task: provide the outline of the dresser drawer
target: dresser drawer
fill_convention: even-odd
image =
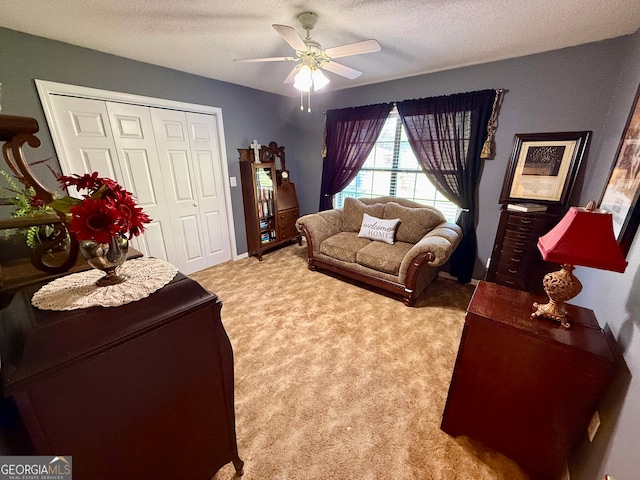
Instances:
[[[508,252],[502,251],[498,259],[498,265],[508,265],[516,267],[525,267],[535,262],[536,258],[533,254],[513,254]]]
[[[289,238],[293,238],[299,235],[295,227],[295,223],[299,216],[299,209],[291,209],[287,210],[279,211],[277,215],[277,228],[278,232],[277,234],[278,240],[284,240]]]
[[[516,276],[520,279],[524,279],[531,264],[500,262],[498,265],[497,273],[504,275],[511,276]]]
[[[517,248],[519,247],[526,250],[530,250],[536,248],[537,242],[541,235],[536,233],[526,233],[510,231],[506,231],[503,242]]]
[[[496,273],[495,278],[495,283],[517,289],[521,290],[525,290],[528,288],[527,281],[523,278],[509,275],[505,275],[500,273]]]
[[[502,246],[501,253],[507,255],[519,256],[520,255],[529,255],[535,258],[538,258],[535,252],[538,252],[537,247],[534,247],[526,242],[516,242],[518,241],[509,242],[505,241]]]
[[[540,233],[547,233],[551,228],[554,225],[553,220],[546,216],[538,216],[523,214],[511,214],[508,221],[507,230]]]

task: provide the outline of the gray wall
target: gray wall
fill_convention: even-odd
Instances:
[[[576,274],[583,283],[583,292],[572,302],[593,309],[601,324],[605,322],[609,325],[622,355],[624,362],[601,411],[603,434],[599,444],[594,443],[594,449],[583,448],[575,462],[575,471],[584,472],[584,476],[576,478],[602,478],[603,473],[609,473],[619,480],[640,478],[640,457],[637,452],[640,438],[640,238],[637,234],[627,256],[628,266],[624,274],[585,268],[576,268]],[[621,73],[613,86],[613,97],[607,114],[598,149],[594,151],[593,160],[587,174],[582,197],[583,202],[593,198],[598,199],[607,182],[610,170],[637,91],[640,84],[640,31],[629,37]],[[594,471],[600,476],[589,476]]]
[[[478,246],[478,259],[474,273],[475,278],[483,278],[486,261],[490,255],[499,218],[498,200],[508,162],[512,151],[514,134],[527,133],[592,130],[594,134],[591,146],[591,152],[598,150],[603,126],[626,51],[629,36],[617,39],[535,55],[367,86],[345,90],[327,95],[318,94],[314,100],[316,110],[304,124],[308,127],[301,133],[310,149],[298,157],[298,175],[305,188],[304,196],[300,199],[302,212],[317,211],[322,163],[318,155],[322,142],[322,110],[427,97],[491,88],[504,88],[508,90],[502,105],[496,137],[496,159],[486,161],[479,189]],[[589,154],[584,165],[584,172],[592,172],[593,155]]]
[[[31,162],[56,155],[33,79],[39,79],[114,91],[218,107],[222,108],[229,174],[239,179],[238,148],[247,148],[253,139],[265,144],[272,140],[286,147],[287,166],[292,172],[292,181],[296,180],[295,155],[291,155],[288,147],[293,144],[294,131],[289,122],[299,107],[296,100],[144,63],[0,28],[0,56],[2,92],[2,114],[35,117],[41,129],[37,135],[43,143],[37,150],[25,149],[25,156]],[[231,188],[237,248],[239,254],[247,251],[241,188]],[[41,166],[35,170],[39,178],[52,188],[57,186],[48,169]],[[59,172],[59,167],[55,158],[51,164]],[[0,215],[8,216],[5,209]],[[7,169],[3,163],[0,169]]]
[[[286,98],[39,38],[0,28],[0,81],[3,85],[2,114],[34,116],[40,122],[43,145],[30,158],[42,159],[55,154],[33,82],[35,78],[213,106],[222,107],[230,175],[239,176],[236,148],[246,147],[254,137],[263,143],[272,140],[286,146],[287,164],[297,185],[302,214],[317,211],[322,165],[323,110],[500,87],[508,90],[501,111],[496,139],[496,158],[485,162],[479,197],[478,240],[479,251],[476,276],[481,277],[493,243],[499,215],[498,200],[515,133],[591,130],[595,133],[574,199],[576,204],[600,198],[640,79],[640,34],[546,53],[330,93],[314,94],[312,114],[300,112],[297,99]],[[602,426],[593,444],[583,443],[571,463],[572,479],[600,479],[606,471],[621,480],[636,478],[640,468],[640,457],[636,454],[640,429],[640,382],[634,378],[640,371],[640,307],[639,288],[640,241],[635,241],[628,256],[629,266],[624,274],[578,268],[577,273],[585,289],[574,302],[594,310],[602,326],[610,329],[624,356],[622,374],[602,408]],[[238,252],[246,251],[241,192],[232,188]]]

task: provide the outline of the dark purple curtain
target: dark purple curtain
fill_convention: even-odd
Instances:
[[[323,163],[320,203],[319,207],[320,211],[333,208],[332,203],[332,197],[344,189],[355,177],[361,168],[372,149],[393,106],[392,103],[332,110],[327,111],[326,124],[326,156]]]
[[[481,152],[487,133],[487,127],[496,93],[495,89],[479,91],[446,96],[404,101],[397,103],[398,110],[414,153],[426,174],[439,191],[463,210],[456,221],[463,231],[463,240],[452,256],[450,262],[450,273],[458,278],[458,282],[466,283],[471,280],[477,253],[477,245],[475,227],[477,208],[477,189],[482,168]]]

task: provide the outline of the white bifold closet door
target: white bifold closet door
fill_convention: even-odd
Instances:
[[[132,241],[133,246],[148,256],[164,259],[176,265],[183,273],[188,274],[231,259],[231,254],[220,151],[217,135],[216,116],[212,115],[60,95],[52,95],[51,101],[68,168],[65,174],[97,172],[102,176],[113,178],[136,195],[139,204],[153,220],[146,228],[146,232]]]

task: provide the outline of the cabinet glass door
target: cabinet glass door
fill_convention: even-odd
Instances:
[[[275,217],[275,192],[273,179],[275,170],[271,167],[256,167],[255,172],[256,197],[257,201],[259,224],[261,244],[264,244],[276,240]]]

